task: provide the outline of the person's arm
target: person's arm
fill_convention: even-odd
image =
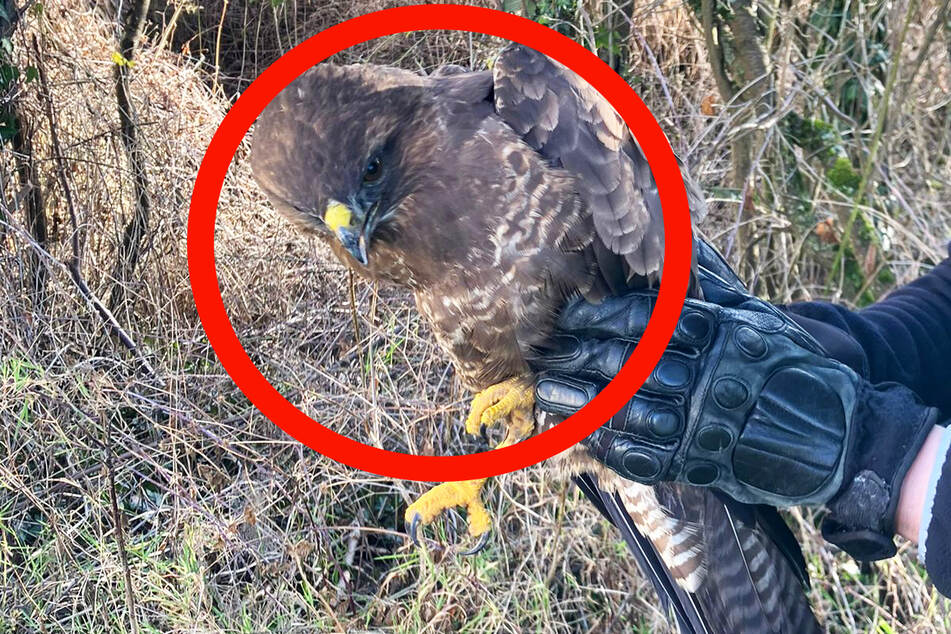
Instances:
[[[922,530],[927,530],[926,505],[933,506],[937,479],[947,454],[947,446],[942,447],[942,439],[947,436],[947,429],[935,426],[931,431],[908,472],[902,484],[896,516],[896,532],[914,543],[924,542]]]
[[[868,308],[854,312],[837,305],[819,302],[796,304],[786,307],[787,313],[824,344],[831,354],[873,382],[896,381],[909,386],[927,403],[940,409],[947,423],[951,423],[951,258],[938,265],[929,273]],[[938,590],[951,597],[951,461],[950,457],[951,431],[936,426],[929,436],[902,482],[896,518],[896,532],[919,546],[918,556]]]
[[[900,383],[912,389],[924,402],[941,410],[947,416],[951,416],[951,302],[951,257],[940,263],[924,276],[896,290],[880,301],[862,310],[852,311],[838,305],[821,302],[807,302],[788,305],[784,310],[824,345],[831,356],[846,364],[874,384],[889,381]]]
[[[918,556],[938,591],[951,598],[951,429],[937,427],[929,437],[913,467],[902,488],[898,521],[902,535],[918,543]]]

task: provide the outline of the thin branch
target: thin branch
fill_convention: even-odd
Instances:
[[[951,0],[945,0],[932,21],[920,46],[918,54],[912,66],[912,70],[903,81],[904,89],[900,91],[898,107],[899,108],[908,94],[910,87],[927,57],[932,44],[940,27],[944,26],[948,17],[949,7],[951,7]]]
[[[71,188],[67,177],[68,167],[61,148],[44,61],[35,35],[31,41],[37,64],[41,95],[50,128],[50,138],[56,170],[69,216],[72,229],[71,242],[72,250],[71,257],[66,266],[75,285],[84,299],[90,304],[105,323],[107,332],[118,339],[123,346],[138,360],[142,368],[152,377],[158,377],[157,373],[112,313],[89,288],[81,274],[81,253],[79,224]]]
[[[105,450],[105,464],[107,475],[113,519],[116,532],[116,539],[120,558],[124,572],[126,605],[129,616],[129,621],[133,634],[137,634],[138,629],[131,575],[125,541],[123,516],[119,509],[117,492],[116,487],[112,437],[113,420],[114,414],[109,414],[104,434]]]
[[[223,93],[219,83],[220,61],[220,56],[222,33],[229,4],[229,0],[224,0],[221,11],[221,15],[218,26],[216,39],[213,84],[215,91]]]
[[[354,332],[354,339],[358,344],[361,340],[359,322],[356,303],[356,296],[355,281],[353,273],[353,270],[348,267],[347,271],[348,275],[349,300],[349,304]]]
[[[140,247],[143,237],[148,233],[151,210],[149,190],[145,167],[146,161],[139,144],[133,108],[130,97],[129,84],[129,74],[132,68],[135,46],[143,27],[150,0],[136,0],[127,16],[119,46],[120,59],[116,60],[114,72],[115,89],[121,136],[130,165],[135,196],[135,211],[124,231],[115,268],[114,283],[109,301],[110,310],[115,311],[125,303],[127,295],[127,285],[140,257]]]
[[[719,30],[716,25],[713,10],[714,0],[701,0],[701,17],[703,30],[709,62],[715,78],[723,103],[729,103],[733,98],[736,91],[724,68],[724,55],[720,40]]]

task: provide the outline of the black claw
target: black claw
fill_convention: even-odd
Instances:
[[[461,551],[459,555],[466,556],[472,556],[477,554],[484,550],[489,540],[491,534],[491,530],[486,530],[480,537],[479,542],[470,550]]]
[[[415,513],[410,524],[407,528],[407,532],[411,540],[416,547],[420,547],[421,546],[420,542],[418,538],[418,529],[421,522],[421,517],[419,513]]]
[[[449,509],[446,515],[448,517],[449,521],[447,528],[448,534],[449,532],[450,543],[456,542],[458,535],[458,528],[457,519],[462,519],[454,509]]]

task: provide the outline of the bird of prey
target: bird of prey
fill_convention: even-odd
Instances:
[[[647,161],[622,119],[598,93],[571,71],[530,48],[510,44],[487,72],[446,67],[428,76],[385,66],[319,64],[301,75],[270,103],[256,123],[251,156],[253,174],[276,208],[301,227],[323,237],[340,260],[368,278],[408,286],[465,386],[476,393],[466,427],[475,434],[484,426],[501,425],[506,431],[502,445],[516,443],[535,431],[530,358],[551,333],[559,310],[574,297],[598,300],[649,284],[660,275],[663,251],[662,208]],[[683,632],[727,634],[820,632],[805,596],[806,568],[797,543],[775,509],[738,504],[711,490],[673,484],[650,487],[623,479],[600,464],[579,444],[547,463],[574,480],[622,534]],[[479,496],[485,480],[441,484],[406,509],[411,534],[453,505],[467,508],[470,534],[484,535],[492,521]],[[697,220],[705,210],[702,195],[685,174],[690,210]]]

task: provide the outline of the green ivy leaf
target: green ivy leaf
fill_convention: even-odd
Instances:
[[[9,141],[17,135],[19,128],[16,118],[10,112],[3,112],[0,116],[0,140],[5,141]]]
[[[0,90],[5,90],[19,78],[19,70],[15,67],[6,63],[0,63]]]

